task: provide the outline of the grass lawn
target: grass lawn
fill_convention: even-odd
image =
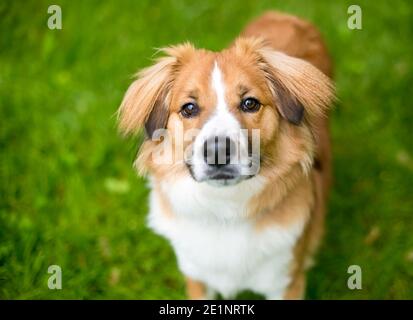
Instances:
[[[117,132],[114,114],[135,70],[149,64],[155,48],[190,40],[198,46],[218,50],[229,44],[247,22],[267,9],[279,9],[310,19],[319,27],[326,39],[335,63],[335,75],[339,99],[332,116],[332,127],[335,179],[328,219],[328,231],[316,265],[309,274],[307,297],[313,299],[413,299],[413,114],[412,101],[413,5],[411,1],[255,1],[138,1],[0,1],[0,298],[7,299],[98,299],[185,299],[183,278],[177,269],[174,254],[166,241],[153,234],[145,225],[148,191],[145,180],[136,176],[132,166],[138,143],[135,139],[122,140]],[[347,7],[359,2],[363,11],[363,30],[347,29]],[[51,3],[61,5],[63,13],[63,30],[47,29],[47,8]],[[63,273],[63,290],[49,290],[47,286],[47,267],[55,264],[61,266]],[[354,264],[359,265],[363,272],[363,290],[349,290],[347,268]]]

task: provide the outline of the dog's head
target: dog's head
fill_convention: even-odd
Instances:
[[[119,109],[120,128],[126,134],[138,132],[143,127],[146,132],[146,139],[140,151],[137,163],[140,169],[147,170],[161,178],[166,175],[191,175],[194,180],[215,185],[231,185],[252,177],[265,170],[297,161],[304,167],[311,165],[313,148],[313,123],[321,117],[333,98],[331,81],[311,64],[268,48],[262,40],[240,38],[229,48],[219,53],[195,49],[190,43],[164,49],[165,56],[161,58],[152,66],[141,71],[128,90]]]

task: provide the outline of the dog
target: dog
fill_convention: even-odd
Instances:
[[[144,129],[146,137],[140,148],[135,164],[139,174],[148,175],[151,189],[148,224],[156,232],[169,240],[175,252],[179,268],[186,278],[188,298],[193,299],[213,299],[217,293],[226,298],[231,298],[241,291],[249,290],[262,295],[267,299],[303,299],[305,294],[306,270],[310,265],[323,233],[323,226],[331,180],[331,162],[328,114],[335,97],[332,77],[332,65],[328,52],[320,34],[314,26],[308,22],[291,15],[270,11],[248,24],[237,39],[227,48],[219,52],[197,49],[189,43],[168,47],[162,50],[164,55],[151,66],[139,72],[136,79],[129,87],[118,110],[119,128],[123,134],[137,134]],[[169,153],[165,159],[158,155]]]

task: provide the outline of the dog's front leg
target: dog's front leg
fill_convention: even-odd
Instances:
[[[186,279],[186,285],[187,295],[189,299],[194,300],[208,300],[213,299],[215,294],[214,294],[213,290],[209,289],[205,284],[199,281],[193,279],[187,276]]]
[[[289,300],[300,300],[304,299],[306,282],[306,277],[304,272],[299,272],[301,273],[296,274],[287,289],[284,295],[284,299]]]

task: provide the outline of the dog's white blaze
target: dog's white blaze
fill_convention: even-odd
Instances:
[[[241,128],[239,123],[232,113],[230,112],[227,104],[225,98],[226,91],[226,87],[223,80],[222,73],[216,61],[212,72],[211,81],[211,85],[215,93],[216,97],[216,108],[214,113],[204,126],[201,133],[205,136],[220,135],[235,135]]]
[[[217,62],[215,62],[212,74],[212,86],[215,92],[217,100],[217,104],[216,108],[218,113],[220,112],[222,113],[228,111],[228,109],[225,100],[225,87],[223,82],[221,70],[219,68]]]

